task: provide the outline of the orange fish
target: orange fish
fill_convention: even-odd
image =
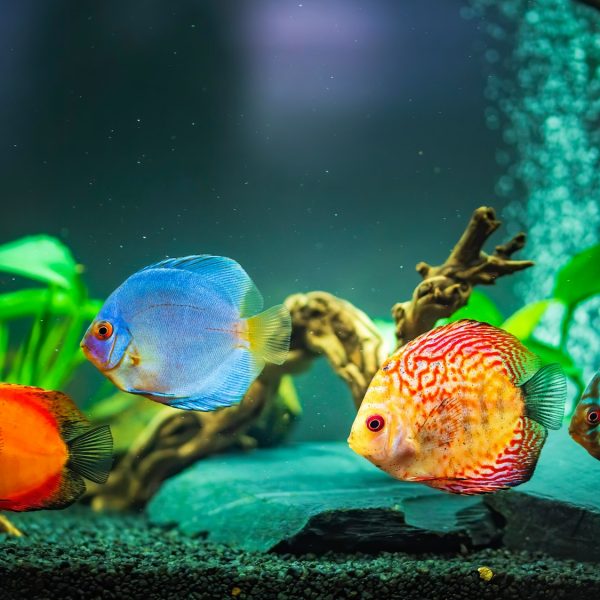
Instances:
[[[372,381],[354,422],[348,442],[353,450],[398,479],[420,482],[445,491],[462,494],[480,494],[515,486],[528,480],[532,475],[548,429],[559,429],[562,423],[566,393],[566,381],[560,365],[540,366],[540,360],[509,333],[484,323],[462,320],[433,330],[417,338],[399,350],[387,360]]]
[[[108,426],[93,428],[68,396],[58,392],[10,384],[0,384],[0,510],[21,511],[64,508],[78,499],[85,491],[84,477],[99,484],[107,480],[112,463],[112,437]]]

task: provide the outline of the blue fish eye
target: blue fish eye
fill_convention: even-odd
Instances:
[[[93,331],[95,337],[100,340],[104,340],[108,339],[112,336],[113,332],[113,328],[112,324],[108,321],[100,321],[95,324]]]

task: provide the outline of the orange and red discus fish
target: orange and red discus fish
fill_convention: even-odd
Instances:
[[[48,391],[38,388],[7,384],[0,384],[0,510],[21,511],[64,508],[79,498],[85,491],[84,477],[98,483],[106,482],[112,463],[112,437],[108,426],[92,428],[84,416],[69,398],[60,392]]]
[[[539,359],[510,334],[485,323],[463,320],[433,330],[413,340],[390,357],[375,376],[360,407],[348,441],[352,449],[398,479],[420,482],[445,491],[462,494],[480,494],[515,486],[528,480],[532,474],[549,429],[559,429],[562,423],[566,393],[566,381],[560,365],[541,366]]]

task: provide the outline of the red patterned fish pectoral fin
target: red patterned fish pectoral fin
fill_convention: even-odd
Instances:
[[[532,377],[522,385],[522,389],[525,396],[525,403],[528,416],[547,428],[556,430],[560,429],[564,416],[567,391],[566,379],[562,367],[558,364],[551,364],[543,367]]]
[[[449,444],[460,430],[464,428],[465,413],[463,404],[459,398],[453,397],[446,397],[437,404],[427,415],[424,421],[418,428],[416,434],[422,450],[429,451]]]
[[[453,493],[466,495],[490,493],[516,486],[528,481],[533,474],[539,454],[547,436],[547,432],[545,428],[528,417],[521,417],[515,430],[513,438],[504,451],[500,453],[492,464],[484,465],[477,469],[477,475],[469,477],[430,478],[424,477],[416,480],[432,487]]]

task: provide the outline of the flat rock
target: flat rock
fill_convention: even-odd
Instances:
[[[514,489],[485,497],[486,504],[502,515],[506,522],[503,537],[504,546],[514,550],[540,550],[557,557],[600,562],[600,461],[593,458],[571,439],[565,426],[561,431],[550,433],[534,475],[530,481]]]
[[[150,521],[157,525],[174,526],[189,535],[206,537],[211,541],[228,544],[246,550],[299,552],[398,550],[416,552],[458,550],[461,546],[474,547],[489,545],[498,539],[499,533],[493,514],[480,497],[464,497],[446,494],[422,485],[396,481],[351,451],[344,442],[297,444],[275,449],[260,450],[247,454],[228,454],[201,461],[166,482],[147,508]]]

